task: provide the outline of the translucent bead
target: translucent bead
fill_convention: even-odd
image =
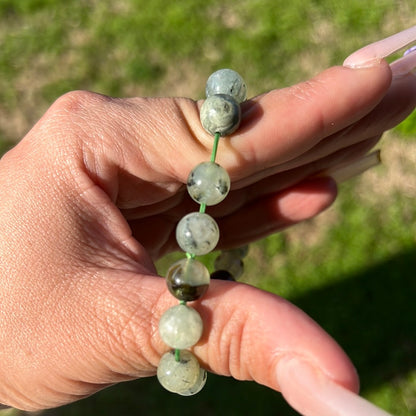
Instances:
[[[179,245],[183,251],[197,255],[203,255],[212,251],[216,246],[219,240],[219,229],[217,224],[213,218],[207,214],[198,212],[191,213],[182,218],[178,224],[176,230],[176,238]]]
[[[205,386],[207,378],[207,373],[205,369],[201,368],[200,369],[200,370],[198,378],[194,385],[184,392],[179,394],[183,396],[190,396],[196,394],[201,391],[204,386]]]
[[[234,277],[233,276],[229,271],[225,270],[216,270],[210,275],[211,279],[220,280],[231,281],[235,281]]]
[[[217,95],[212,95],[206,99],[201,108],[200,117],[202,125],[206,131],[213,135],[218,133],[222,136],[228,135],[234,132],[239,126],[241,118],[241,110],[237,101],[229,95],[219,94]]]
[[[167,271],[166,280],[169,291],[178,299],[187,302],[196,300],[204,294],[208,288],[210,281],[210,275],[208,269],[200,262],[194,259],[186,258],[187,259],[182,259],[173,264]]]
[[[230,187],[230,179],[227,171],[215,162],[203,162],[195,167],[190,173],[187,182],[187,187],[189,195],[197,202],[201,204],[203,203],[210,206],[217,204],[223,200],[228,194]]]
[[[206,96],[209,97],[216,94],[224,94],[232,96],[238,103],[242,103],[246,98],[246,85],[242,77],[235,71],[231,69],[221,69],[211,74],[207,81],[206,88]]]
[[[223,252],[215,259],[214,266],[216,270],[226,270],[237,280],[243,273],[244,269],[244,265],[242,260],[231,252]]]
[[[184,350],[180,352],[180,360],[177,362],[175,355],[175,351],[171,351],[163,355],[159,363],[157,371],[157,376],[159,381],[164,388],[171,392],[187,396],[198,393],[206,383],[206,371],[201,368],[197,359],[191,352]]]
[[[185,349],[189,348],[197,343],[202,335],[203,327],[202,319],[196,310],[186,305],[180,304],[168,309],[162,316],[159,322],[159,333],[163,341],[172,348],[179,349]]]

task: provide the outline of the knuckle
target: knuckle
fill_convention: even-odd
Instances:
[[[88,109],[100,106],[105,102],[109,101],[111,99],[103,95],[91,92],[89,91],[78,90],[72,91],[66,93],[57,99],[51,107],[51,111],[69,114],[76,114],[76,113],[88,111]]]

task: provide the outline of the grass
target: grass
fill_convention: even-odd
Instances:
[[[151,0],[86,1],[72,0],[3,0],[0,5],[0,153],[23,135],[59,95],[71,89],[87,89],[115,96],[157,95],[202,97],[205,79],[215,68],[231,67],[241,71],[249,86],[251,95],[299,81],[331,65],[338,64],[352,51],[367,43],[412,25],[413,1],[374,0],[341,2],[333,0],[242,0],[238,2],[227,0]],[[395,415],[408,416],[416,413],[416,328],[414,324],[416,206],[414,185],[416,144],[416,117],[414,113],[383,141],[386,165],[342,186],[338,200],[330,210],[318,218],[267,238],[253,245],[246,265],[245,281],[286,297],[304,309],[338,340],[353,359],[361,376],[363,395]],[[227,414],[295,415],[278,394],[256,384],[211,376],[204,391],[195,398],[181,399],[161,391],[154,379],[140,380],[115,386],[81,402],[44,412],[51,416],[101,414],[129,415],[135,413],[154,415],[206,415]]]

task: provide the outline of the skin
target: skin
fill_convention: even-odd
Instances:
[[[157,276],[153,261],[168,252],[177,249],[174,234],[175,225],[182,216],[197,208],[185,191],[186,176],[196,164],[209,159],[213,139],[200,126],[198,111],[201,103],[186,99],[141,98],[115,99],[87,92],[72,92],[58,99],[21,142],[0,160],[0,346],[0,402],[27,411],[57,406],[77,400],[119,381],[154,375],[161,355],[168,349],[157,334],[158,321],[165,310],[178,303],[169,293],[163,280]],[[309,81],[281,90],[275,90],[244,103],[242,125],[232,137],[221,139],[217,161],[231,174],[232,190],[224,202],[210,210],[221,229],[220,249],[244,244],[316,215],[328,207],[336,197],[336,184],[329,178],[316,177],[319,172],[359,158],[375,144],[383,132],[402,121],[415,107],[416,78],[410,75],[393,80],[390,68],[383,60],[360,70],[343,67],[330,68]],[[193,305],[201,315],[205,325],[203,337],[192,350],[205,368],[219,374],[257,382],[281,391],[294,404],[300,393],[278,364],[290,358],[300,357],[327,380],[354,392],[358,392],[358,379],[353,366],[341,348],[305,313],[278,296],[238,283],[213,281],[206,295]],[[315,407],[302,401],[302,411],[312,415]]]

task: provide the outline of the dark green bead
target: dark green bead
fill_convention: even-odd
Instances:
[[[186,258],[174,263],[169,269],[166,276],[166,281],[169,291],[179,300],[187,302],[196,300],[204,294],[208,288],[210,281],[210,277],[208,269],[200,262],[191,258]]]
[[[231,281],[235,281],[234,277],[233,276],[229,271],[225,270],[217,270],[212,273],[211,274],[211,279],[222,280]]]

